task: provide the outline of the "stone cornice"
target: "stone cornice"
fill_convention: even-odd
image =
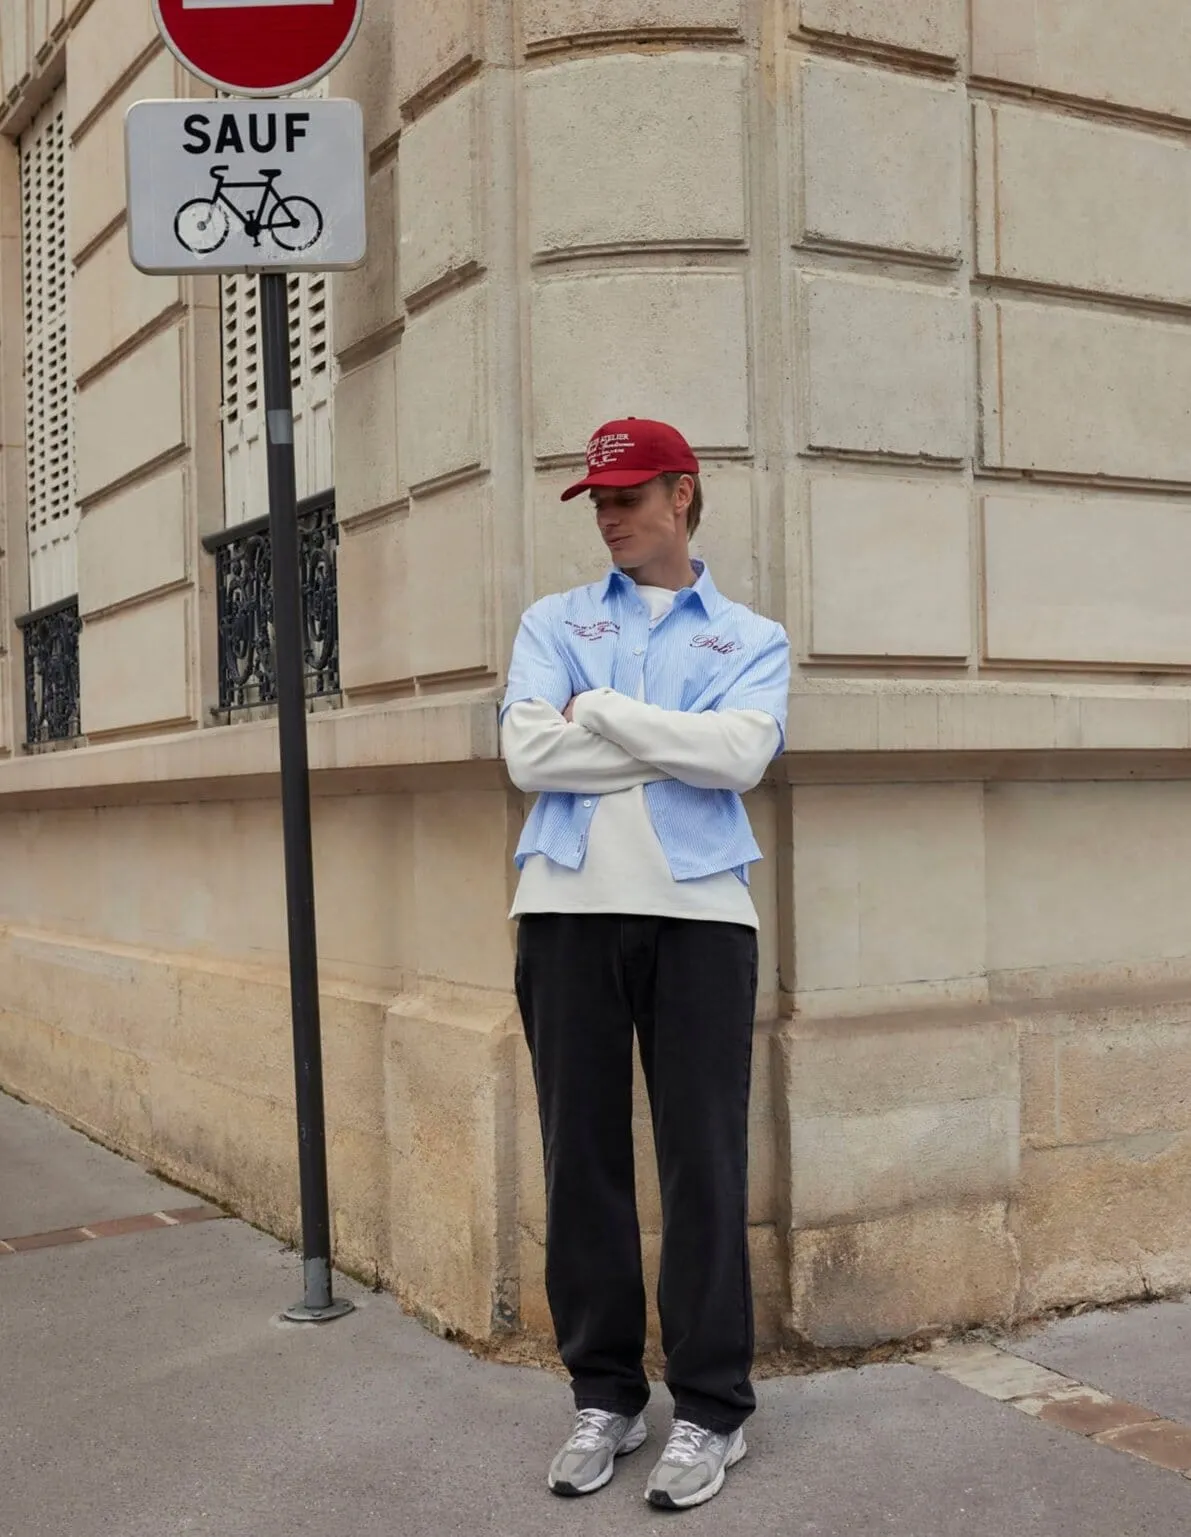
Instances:
[[[984,779],[1191,778],[1191,687],[937,680],[800,678],[791,697],[786,752],[768,776],[776,782]],[[276,793],[277,723],[268,720],[115,742],[0,760],[0,811],[39,806],[242,798]],[[313,713],[309,719],[310,762],[316,794],[505,783],[499,764],[498,690]]]

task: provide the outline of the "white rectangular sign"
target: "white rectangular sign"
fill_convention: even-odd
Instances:
[[[343,270],[360,265],[365,255],[365,155],[362,112],[355,100],[292,99],[145,101],[134,104],[125,117],[129,247],[134,266],[147,273]]]

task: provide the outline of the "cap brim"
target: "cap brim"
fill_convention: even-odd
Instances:
[[[565,502],[579,495],[585,491],[601,487],[625,488],[645,484],[665,472],[656,470],[622,470],[599,471],[589,475],[584,479],[568,487],[561,495],[560,500]]]

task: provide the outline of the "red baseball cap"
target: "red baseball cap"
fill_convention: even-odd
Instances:
[[[597,429],[586,448],[587,476],[562,492],[561,500],[565,501],[595,487],[630,487],[643,484],[663,473],[699,474],[699,463],[685,438],[673,427],[658,421],[631,417],[609,422]]]

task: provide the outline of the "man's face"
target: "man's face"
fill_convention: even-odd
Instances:
[[[614,563],[619,569],[630,572],[673,559],[688,547],[687,516],[694,484],[689,476],[682,476],[673,490],[662,479],[654,479],[640,486],[628,488],[598,487],[591,492],[598,528]]]

